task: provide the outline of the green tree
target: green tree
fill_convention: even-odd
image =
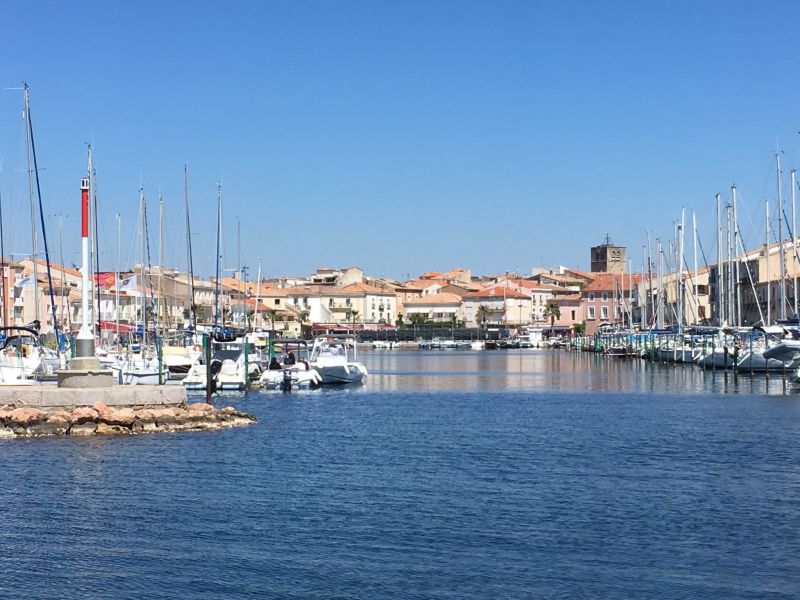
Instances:
[[[398,315],[395,321],[395,326],[399,328],[403,326],[404,324],[404,319],[402,314],[398,314]]]
[[[573,330],[575,334],[579,336],[584,334],[586,329],[586,325],[585,321],[580,321],[582,322],[573,324]]]
[[[193,305],[194,314],[198,322],[207,322],[207,311],[205,306]]]
[[[353,331],[355,331],[355,324],[358,319],[360,315],[359,311],[357,310],[351,310],[350,315]]]
[[[549,317],[551,326],[551,337],[553,336],[554,330],[554,321],[560,318],[560,308],[557,304],[553,303],[549,303],[545,309],[543,314],[546,318]]]

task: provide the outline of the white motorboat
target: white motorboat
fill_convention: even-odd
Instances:
[[[264,388],[273,390],[276,389],[282,389],[288,391],[292,389],[310,389],[318,387],[322,384],[322,377],[316,369],[306,369],[304,365],[300,364],[292,367],[283,368],[279,370],[266,370],[261,375],[259,381]]]
[[[471,342],[470,347],[473,350],[484,350],[485,348],[485,342],[481,340],[478,340]]]
[[[279,362],[276,355],[270,362],[269,368],[262,372],[258,382],[266,389],[280,389],[284,391],[290,391],[295,388],[300,389],[306,389],[315,388],[322,384],[322,377],[316,369],[312,369],[308,361],[310,357],[307,341],[298,339],[281,340],[281,347],[285,357],[283,363]]]
[[[341,335],[324,335],[315,339],[309,362],[311,367],[317,371],[321,377],[323,384],[337,384],[362,383],[368,374],[366,367],[357,360],[356,340],[353,336]]]
[[[389,350],[399,348],[399,342],[395,341],[376,340],[371,343],[373,349],[378,350]]]
[[[696,361],[699,366],[706,368],[732,368],[734,364],[733,352],[724,347],[717,347],[707,349],[698,355]]]
[[[248,382],[258,379],[262,372],[261,355],[249,345],[246,358],[242,340],[234,342],[212,342],[212,350],[211,371],[213,379],[212,388],[218,391],[240,391],[245,389]],[[207,367],[202,356],[198,354],[194,362],[181,382],[187,390],[197,391],[206,389],[207,374]]]
[[[765,351],[754,350],[751,352],[747,350],[737,364],[738,371],[745,371],[763,372],[767,371],[774,372],[781,372],[788,369],[789,365],[775,358],[769,358],[765,357]]]

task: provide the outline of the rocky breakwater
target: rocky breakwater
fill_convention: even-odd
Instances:
[[[131,408],[109,407],[100,401],[91,406],[78,407],[70,411],[64,410],[48,411],[30,407],[0,406],[0,439],[54,435],[73,435],[77,436],[131,434],[159,432],[213,430],[248,425],[256,421],[255,417],[231,407],[219,408],[203,403],[193,403],[161,408]]]

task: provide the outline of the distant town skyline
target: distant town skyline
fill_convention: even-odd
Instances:
[[[137,261],[136,222],[140,181],[148,200],[151,256],[158,262],[158,194],[164,195],[166,228],[166,264],[185,269],[183,165],[189,163],[195,268],[200,275],[213,275],[216,185],[223,182],[225,270],[235,268],[237,219],[241,222],[241,257],[254,279],[261,258],[263,277],[306,275],[321,266],[358,266],[373,274],[400,279],[434,269],[465,267],[481,273],[529,272],[532,266],[589,268],[589,249],[609,237],[625,248],[635,270],[639,270],[647,231],[666,242],[686,206],[688,235],[694,209],[705,254],[715,254],[714,194],[737,184],[743,239],[749,249],[763,242],[763,200],[776,198],[775,153],[779,149],[786,178],[784,198],[789,199],[788,171],[800,165],[800,100],[791,21],[774,18],[795,8],[792,3],[725,5],[610,3],[431,3],[372,4],[212,2],[67,3],[7,2],[0,15],[10,26],[0,41],[5,66],[0,87],[15,88],[28,81],[51,259],[60,262],[59,222],[63,222],[64,264],[78,264],[79,184],[86,168],[86,142],[95,146],[102,269],[113,269],[118,261],[116,214],[122,219],[121,261],[124,267]],[[0,174],[6,254],[17,260],[30,251],[30,213],[21,90],[0,90]]]

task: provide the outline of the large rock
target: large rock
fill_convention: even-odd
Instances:
[[[87,421],[89,422],[77,423],[73,424],[68,431],[68,434],[78,436],[94,435],[97,428],[97,424],[93,421]]]
[[[161,427],[173,425],[183,421],[186,416],[186,412],[177,407],[167,407],[169,408],[152,409],[152,413],[158,426]]]
[[[131,427],[136,418],[136,414],[131,408],[114,408],[103,405],[101,408],[95,405],[95,409],[98,410],[98,421],[113,426]]]
[[[18,426],[27,427],[42,421],[46,421],[48,414],[38,409],[30,407],[23,407],[12,410],[8,418],[9,423],[14,427]]]
[[[78,407],[70,413],[70,421],[73,425],[78,424],[82,424],[96,421],[98,417],[98,412],[94,409],[90,407]]]
[[[12,413],[16,406],[7,404],[0,406],[0,422],[4,423],[10,418]]]
[[[127,426],[115,425],[109,424],[102,421],[97,424],[95,433],[99,435],[107,435],[128,434],[132,432]]]
[[[41,436],[46,435],[65,435],[70,428],[69,413],[63,411],[50,415],[45,421],[34,424],[28,428],[31,435]]]

